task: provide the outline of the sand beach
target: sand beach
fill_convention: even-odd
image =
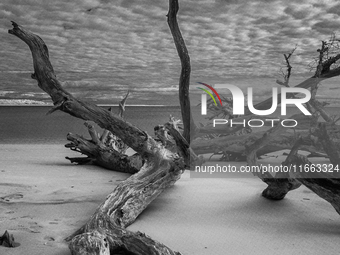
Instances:
[[[140,231],[165,244],[171,248],[184,254],[206,255],[247,254],[338,254],[338,239],[340,232],[339,216],[332,206],[304,187],[298,189],[289,193],[283,201],[273,202],[262,198],[260,194],[266,186],[260,179],[252,178],[191,178],[188,170],[178,182],[155,200],[149,206],[128,229],[135,231]],[[60,144],[0,144],[0,220],[1,232],[8,230],[21,245],[15,248],[0,247],[0,255],[39,254],[66,255],[70,254],[64,238],[83,225],[94,212],[96,208],[115,187],[121,181],[127,178],[128,174],[119,173],[94,166],[83,166],[71,165],[64,156],[72,156],[74,152],[68,150]]]

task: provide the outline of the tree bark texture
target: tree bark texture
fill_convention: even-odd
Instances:
[[[190,75],[191,71],[190,59],[188,51],[181,33],[178,25],[177,18],[177,14],[179,9],[179,5],[178,0],[169,0],[169,11],[167,15],[168,22],[174,41],[181,63],[181,71],[179,83],[179,89],[180,91],[179,96],[179,100],[181,107],[182,118],[183,122],[184,128],[183,136],[190,145],[191,137],[195,130],[195,125],[191,111],[189,92]]]
[[[90,103],[77,99],[63,89],[55,74],[49,59],[49,53],[46,45],[40,37],[24,29],[13,21],[13,28],[9,32],[24,41],[29,47],[32,53],[34,69],[33,79],[38,80],[38,86],[51,96],[54,106],[50,111],[60,110],[82,119],[93,121],[104,129],[121,138],[123,142],[138,153],[143,158],[143,164],[138,172],[119,184],[101,205],[87,223],[68,239],[72,254],[108,254],[108,250],[113,253],[119,250],[132,254],[179,254],[162,244],[139,232],[134,233],[124,228],[134,222],[137,217],[163,190],[173,185],[180,177],[186,166],[185,159],[177,153],[171,152],[160,143],[156,141],[146,133],[128,122],[116,114]],[[184,92],[188,90],[188,82],[180,82],[180,96],[184,102],[188,101],[188,94]],[[171,21],[177,13],[178,7],[178,1],[170,1],[169,15]],[[188,143],[179,135],[177,141],[183,156],[191,154],[183,144]]]

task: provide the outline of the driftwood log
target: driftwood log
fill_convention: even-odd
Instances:
[[[290,172],[281,172],[274,176],[267,172],[258,172],[256,175],[263,181],[269,185],[262,193],[263,196],[272,200],[282,200],[288,192],[297,188],[302,184],[330,203],[340,215],[340,165],[336,161],[331,163],[333,167],[332,173],[330,173],[330,168],[325,169],[322,172],[322,166],[321,168],[309,161],[306,156],[300,155],[298,154],[298,150],[307,142],[301,136],[295,143],[287,158],[282,164],[285,166],[291,166]],[[258,166],[256,152],[276,135],[281,131],[279,127],[275,127],[266,132],[262,137],[252,144],[246,149],[247,155],[247,162],[249,166]],[[331,144],[323,143],[324,148],[330,157],[340,150],[332,151],[332,152],[326,147],[335,148],[339,146],[329,139],[329,135],[326,130],[325,124],[320,124],[319,129],[316,133],[320,135],[318,139],[329,141]],[[339,160],[339,158],[335,158],[332,160]]]
[[[306,88],[311,87],[311,98],[307,105],[308,109],[313,112],[313,117],[308,129],[303,128],[304,132],[295,132],[295,136],[291,138],[291,142],[289,146],[291,150],[283,165],[289,167],[290,172],[280,172],[274,176],[266,172],[257,173],[258,177],[269,185],[261,194],[268,199],[278,200],[283,199],[288,192],[299,187],[302,183],[327,201],[331,203],[338,213],[340,213],[340,184],[339,180],[340,154],[340,126],[336,125],[336,121],[324,110],[324,105],[316,100],[316,96],[318,85],[321,80],[339,75],[339,68],[336,63],[340,58],[340,54],[333,55],[325,54],[332,46],[332,41],[329,43],[322,41],[322,47],[318,50],[319,54],[317,69],[314,76],[298,86]],[[276,138],[282,136],[282,128],[276,127],[266,132],[252,144],[246,148],[247,158],[248,165],[257,166],[256,160],[260,150],[271,145]],[[312,152],[316,155],[321,155],[326,154],[330,160],[330,164],[313,164],[304,156],[298,154],[299,149]],[[285,77],[284,85],[287,86],[292,68],[285,54],[288,69],[288,73]],[[258,104],[259,108],[269,104],[272,101],[268,100]],[[318,122],[319,115],[323,118],[325,122]],[[319,152],[310,150],[313,146]],[[281,131],[279,134],[277,130]],[[319,153],[321,151],[325,153]]]
[[[163,190],[172,185],[179,179],[182,173],[187,166],[185,162],[191,161],[187,158],[191,155],[188,143],[176,129],[172,129],[174,139],[178,147],[178,153],[170,151],[143,131],[134,126],[116,114],[90,103],[79,100],[63,89],[55,74],[49,59],[49,53],[46,45],[40,37],[24,29],[13,21],[13,28],[9,30],[10,34],[17,36],[27,44],[32,52],[34,71],[31,77],[37,80],[40,88],[50,95],[54,105],[50,112],[60,110],[78,118],[97,123],[100,127],[119,137],[124,143],[138,153],[143,160],[143,164],[138,172],[119,184],[107,198],[98,208],[94,214],[86,224],[67,239],[72,254],[113,254],[120,252],[127,254],[180,254],[160,243],[141,233],[136,233],[126,230],[127,226],[134,222],[137,217]],[[190,62],[182,61],[182,69],[179,87],[179,93],[181,98],[184,129],[186,138],[190,139],[190,126],[191,114],[186,112],[190,109],[188,90],[190,71]],[[182,60],[184,43],[178,43],[180,33],[176,18],[179,6],[177,0],[169,0],[168,23],[173,34],[178,53]]]
[[[125,143],[122,142],[120,138],[114,135],[108,130],[104,130],[101,135],[98,134],[93,125],[88,122],[84,122],[90,135],[91,139],[87,139],[80,135],[69,133],[66,140],[71,141],[64,146],[74,151],[76,151],[87,156],[85,157],[65,157],[72,162],[70,163],[85,164],[94,164],[111,170],[133,174],[139,171],[143,164],[143,158],[137,153],[128,157],[125,153],[128,147]],[[125,105],[129,92],[119,104],[119,110],[118,115],[122,118],[125,111]],[[110,107],[109,111],[111,111]]]
[[[112,148],[113,147],[107,145],[99,139],[95,140],[93,139],[89,140],[79,135],[69,133],[66,138],[71,142],[64,146],[85,155],[88,157],[72,157],[74,158],[67,157],[65,158],[71,161],[71,163],[84,164],[94,164],[111,170],[133,174],[139,171],[142,166],[144,161],[140,154],[135,154],[130,156],[120,153]],[[88,125],[88,129],[93,129],[93,125]],[[94,134],[97,134],[94,130]]]
[[[197,139],[190,148],[191,137],[200,137],[209,133],[234,134],[238,128],[227,128],[215,129],[211,127],[197,127],[191,115],[189,95],[190,67],[190,58],[178,26],[176,17],[179,8],[177,0],[169,0],[168,22],[181,62],[182,68],[179,83],[179,95],[181,106],[184,129],[183,137],[173,125],[166,125],[176,144],[176,150],[169,150],[162,142],[158,142],[143,131],[126,121],[120,116],[90,103],[79,100],[63,89],[56,76],[49,60],[48,48],[40,37],[24,29],[13,21],[13,27],[9,32],[24,41],[29,47],[32,53],[34,69],[32,78],[37,80],[40,88],[50,95],[54,105],[50,112],[60,110],[78,118],[97,123],[100,127],[106,130],[102,136],[98,136],[91,124],[87,125],[92,140],[87,140],[75,135],[69,135],[68,139],[73,143],[70,148],[84,152],[87,158],[73,158],[74,162],[81,163],[91,162],[115,170],[134,173],[131,177],[120,183],[99,207],[87,223],[67,239],[72,254],[181,254],[173,251],[168,247],[139,232],[128,231],[126,227],[133,223],[138,216],[162,191],[175,183],[180,177],[183,171],[199,159],[194,152],[199,153],[211,153],[217,150],[243,153],[247,155],[248,165],[256,165],[257,156],[266,153],[284,149],[293,149],[284,164],[310,164],[305,158],[301,158],[296,152],[299,147],[315,153],[323,152],[327,153],[333,163],[339,163],[339,148],[337,143],[333,143],[324,128],[315,131],[319,141],[308,140],[309,130],[303,129],[296,131],[287,130],[279,133],[280,127],[275,127],[266,132],[249,134],[238,136],[227,136],[209,140]],[[263,195],[272,199],[281,199],[291,190],[295,189],[302,183],[333,205],[340,214],[339,181],[332,176],[311,176],[300,173],[293,176],[280,176],[281,179],[266,175],[258,176],[269,185]],[[134,158],[125,156],[120,152],[116,153],[106,146],[104,141],[109,132],[118,137],[128,146],[139,154]],[[304,88],[316,86],[321,80],[340,75],[340,68],[330,69],[325,67],[317,75],[296,86]],[[271,105],[272,99],[268,99],[254,107],[258,109],[268,109]],[[300,137],[305,137],[304,144],[298,144]],[[92,151],[101,151],[94,155]]]
[[[336,124],[336,120],[329,115],[323,107],[324,105],[316,100],[315,97],[318,85],[323,80],[340,75],[340,68],[337,62],[340,58],[340,53],[333,56],[323,53],[331,48],[333,41],[328,44],[322,41],[322,48],[318,50],[320,54],[316,72],[314,76],[297,85],[296,87],[307,88],[311,88],[312,99],[306,105],[313,112],[313,116],[309,118],[304,116],[300,117],[296,116],[289,117],[298,121],[299,125],[291,129],[276,126],[266,131],[256,132],[248,134],[235,135],[240,129],[240,127],[228,127],[221,125],[217,127],[208,126],[202,127],[196,129],[195,137],[200,137],[210,134],[217,134],[215,138],[205,139],[199,138],[193,141],[191,145],[195,152],[199,154],[209,153],[237,154],[246,156],[248,165],[260,167],[257,163],[257,158],[262,155],[268,153],[287,149],[291,150],[283,165],[288,167],[303,170],[298,172],[283,172],[279,173],[274,176],[267,172],[260,172],[256,174],[261,180],[269,185],[262,193],[264,197],[274,200],[282,200],[288,192],[297,188],[303,184],[309,188],[321,197],[330,202],[339,214],[340,202],[340,184],[339,180],[340,154],[340,127]],[[325,155],[329,158],[334,171],[331,174],[322,172],[320,168],[316,169],[316,174],[310,172],[316,167],[305,157],[298,154],[298,149],[311,152],[314,155]],[[284,82],[278,83],[287,87],[292,68],[289,62],[289,58],[294,51],[290,54],[285,56],[288,70]],[[260,110],[269,109],[273,101],[272,97],[254,106]],[[249,121],[254,116],[246,106],[245,111],[245,116],[236,118],[235,122]],[[317,123],[320,115],[327,123]],[[296,94],[290,93],[287,98],[293,98]],[[281,102],[280,94],[278,94],[277,103]],[[223,108],[219,110],[223,113]]]
[[[301,88],[311,88],[312,98],[307,105],[309,105],[315,109],[323,118],[326,122],[334,122],[324,109],[322,104],[315,99],[316,90],[321,81],[340,75],[340,67],[338,63],[340,58],[340,54],[334,54],[334,52],[338,52],[338,40],[334,37],[328,43],[323,40],[321,49],[318,49],[319,55],[316,71],[313,76],[295,86]],[[233,135],[241,129],[241,126],[231,127],[220,125],[214,128],[211,124],[203,127],[196,127],[191,137],[201,137],[210,134]],[[285,60],[287,64],[287,72],[284,76],[284,82],[280,81],[277,81],[278,84],[288,87],[289,79],[291,75],[292,69],[289,59],[296,49],[293,49],[288,55],[284,54]],[[268,109],[272,106],[273,98],[271,97],[253,106],[255,109],[262,110]],[[248,121],[250,119],[255,117],[249,110],[247,106],[245,106],[245,115],[234,119],[235,122],[241,122],[244,120]],[[220,112],[227,112],[229,115],[228,102],[227,106],[221,107]],[[293,98],[297,93],[288,93],[286,98]],[[278,104],[281,104],[281,94],[276,94]],[[213,152],[206,147],[205,153]],[[258,120],[260,116],[255,116]]]
[[[340,67],[338,63],[340,56],[338,53],[337,38],[332,38],[329,43],[322,41],[322,48],[318,50],[319,56],[317,66],[317,70],[313,76],[296,86],[302,88],[311,88],[312,99],[306,105],[313,113],[313,117],[299,115],[289,117],[298,121],[298,126],[293,128],[287,128],[269,139],[266,143],[257,150],[256,156],[286,149],[292,149],[299,137],[304,137],[305,142],[300,147],[301,150],[309,151],[313,155],[327,155],[331,160],[334,165],[339,165],[340,157],[339,139],[334,136],[332,129],[328,127],[332,139],[325,132],[323,138],[318,135],[318,143],[312,140],[306,142],[311,134],[310,128],[315,127],[320,115],[328,124],[332,124],[335,130],[337,129],[336,122],[339,118],[336,119],[328,114],[324,108],[325,104],[318,102],[315,98],[317,88],[321,81],[340,75]],[[201,127],[196,127],[194,135],[195,138],[191,144],[192,149],[198,154],[212,153],[224,155],[221,159],[229,159],[225,155],[237,155],[246,156],[248,147],[267,132],[263,131],[257,132],[255,128],[250,134],[239,132],[244,125],[238,125],[231,127],[228,125],[218,125],[214,128],[211,124]],[[238,123],[247,122],[252,119],[263,119],[263,117],[252,114],[246,106],[244,116],[230,116],[234,122]],[[292,71],[292,67],[289,61],[290,56],[294,53],[295,49],[290,54],[284,54],[287,65],[287,74],[284,75],[284,82],[278,81],[278,84],[288,87],[289,79]],[[216,116],[225,114],[230,115],[230,102],[227,100],[226,106],[214,107],[214,115]],[[269,98],[257,104],[253,107],[259,110],[270,109],[274,98]],[[276,98],[279,105],[282,100],[279,93]],[[289,93],[288,98],[294,97],[296,93]],[[333,138],[336,142],[330,142]],[[329,146],[322,146],[327,143]],[[334,47],[333,51],[330,47]]]
[[[268,131],[259,131],[247,134],[223,136],[211,139],[196,138],[191,144],[192,149],[198,154],[212,153],[216,153],[221,151],[229,153],[237,153],[246,155],[246,147],[249,146],[264,135]],[[257,155],[260,156],[268,153],[292,148],[299,136],[307,136],[309,133],[309,128],[315,121],[313,117],[303,117],[300,115],[295,115],[289,118],[298,120],[299,125],[295,128],[287,128],[281,129],[281,132],[272,137],[268,142],[257,151]],[[304,150],[312,152],[322,152],[323,150],[321,147],[314,144],[306,144],[303,148]]]
[[[299,182],[293,178],[290,177],[289,173],[280,172],[274,176],[270,173],[266,172],[257,172],[255,175],[259,177],[262,181],[269,185],[262,193],[262,196],[271,200],[282,200],[286,195],[290,191],[296,189],[302,185]],[[247,158],[247,162],[249,166],[255,166],[260,167],[257,163],[257,152],[261,147],[265,146],[276,136],[284,129],[279,126],[277,126],[264,133],[262,137],[256,140],[253,144],[249,145],[246,149]],[[289,154],[285,162],[283,162],[283,166],[293,162],[288,162],[291,157]],[[291,151],[297,151],[297,146],[293,147]]]
[[[298,150],[302,148],[306,144],[310,145],[315,143],[315,139],[308,137],[304,137],[300,136],[295,142],[288,156],[282,165],[290,167],[290,172],[280,172],[274,176],[267,172],[260,171],[255,174],[263,181],[269,185],[262,193],[263,196],[272,200],[282,200],[288,192],[297,188],[303,184],[322,198],[329,202],[340,215],[340,180],[339,147],[340,127],[333,124],[328,126],[326,123],[319,123],[312,133],[317,136],[318,143],[320,143],[330,159],[332,168],[328,163],[326,166],[319,166],[310,162],[305,155],[298,155]],[[257,151],[266,145],[282,132],[283,127],[277,126],[266,132],[252,144],[246,147],[247,160],[248,166],[256,166],[260,168],[257,162]]]

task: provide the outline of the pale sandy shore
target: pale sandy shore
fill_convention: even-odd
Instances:
[[[128,229],[143,232],[183,254],[207,255],[248,254],[339,254],[340,217],[329,204],[304,187],[290,193],[280,202],[269,201],[259,196],[266,185],[256,178],[206,178],[190,178],[190,173],[186,172],[178,182],[154,201]],[[0,236],[7,229],[21,245],[16,248],[0,247],[0,255],[34,255],[38,254],[69,255],[69,250],[63,239],[83,225],[98,206],[120,181],[124,180],[129,175],[106,170],[93,166],[80,166],[72,165],[63,157],[75,155],[61,145],[9,145],[0,144]]]

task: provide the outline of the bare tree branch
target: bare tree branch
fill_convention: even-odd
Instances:
[[[39,87],[50,95],[55,105],[61,110],[81,119],[94,121],[103,128],[108,130],[116,135],[143,157],[144,163],[138,172],[119,184],[100,206],[88,222],[73,235],[69,238],[71,253],[75,255],[82,254],[104,254],[115,253],[118,249],[138,255],[146,254],[173,255],[180,254],[138,232],[134,233],[124,228],[134,222],[138,215],[165,189],[173,185],[180,177],[185,167],[183,159],[169,150],[142,131],[115,114],[95,105],[77,99],[63,89],[56,77],[50,61],[47,47],[40,37],[25,30],[13,21],[13,29],[8,31],[22,40],[29,46],[32,53],[35,72],[33,76],[38,82]]]
[[[179,96],[179,100],[181,107],[182,118],[184,127],[183,137],[190,143],[190,137],[195,131],[195,124],[191,112],[189,93],[190,76],[191,70],[190,59],[188,51],[178,25],[177,19],[176,17],[179,9],[179,5],[178,0],[169,0],[169,11],[167,15],[168,20],[168,24],[170,28],[174,41],[181,63],[182,68],[179,83],[179,89],[180,91]]]
[[[283,54],[285,59],[287,69],[286,72],[281,71],[283,72],[282,73],[284,80],[283,82],[278,80],[276,82],[280,85],[287,87],[289,87],[289,81],[291,74],[292,67],[290,63],[290,59],[294,53],[297,47],[297,44],[294,49],[292,49],[290,53],[286,54]]]

